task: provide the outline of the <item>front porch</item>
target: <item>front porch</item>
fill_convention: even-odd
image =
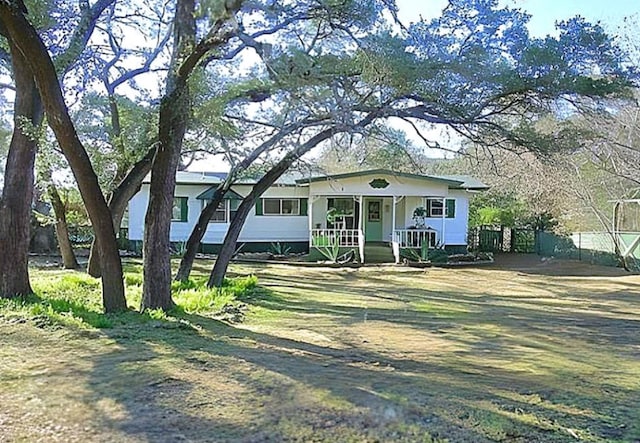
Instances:
[[[308,205],[309,225],[309,250],[332,251],[336,254],[351,251],[356,251],[359,263],[386,262],[400,263],[402,256],[407,250],[420,251],[424,245],[429,248],[434,248],[444,244],[446,207],[445,197],[441,196],[328,195],[310,196]],[[439,217],[423,217],[421,227],[414,215],[416,209],[430,207],[428,202],[440,202],[440,211],[433,205],[433,212],[425,215],[439,214]]]

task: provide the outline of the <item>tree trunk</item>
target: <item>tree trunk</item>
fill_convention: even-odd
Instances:
[[[202,211],[196,224],[193,229],[187,242],[185,252],[181,260],[179,268],[175,278],[176,281],[187,281],[189,277],[198,248],[208,226],[209,221],[222,201],[225,193],[227,189],[221,188],[217,188],[211,201],[205,207]]]
[[[79,267],[69,236],[68,226],[66,218],[66,207],[59,195],[58,191],[54,184],[50,184],[48,188],[48,192],[52,205],[56,221],[55,230],[59,248],[63,262],[63,267],[66,269],[78,269]]]
[[[34,179],[34,167],[37,145],[37,141],[25,134],[23,118],[35,127],[39,126],[42,120],[43,114],[40,98],[33,77],[25,59],[15,45],[10,45],[16,89],[14,107],[14,127],[5,169],[4,186],[0,204],[0,297],[8,298],[31,293],[28,270],[28,257],[30,238],[31,204],[33,199]]]
[[[170,310],[174,305],[171,295],[171,278],[170,245],[169,235],[170,231],[173,196],[175,188],[175,172],[179,158],[179,152],[174,153],[168,152],[171,148],[162,146],[154,163],[152,174],[149,205],[145,219],[145,225],[143,241],[143,294],[141,306],[141,312],[150,309],[157,309]]]
[[[143,241],[143,290],[141,310],[158,309],[168,310],[174,306],[171,295],[170,231],[175,181],[175,177],[190,112],[190,98],[187,80],[192,68],[185,68],[182,64],[185,56],[189,55],[195,45],[195,0],[178,0],[176,7],[176,12],[174,20],[174,47],[167,82],[166,94],[161,101],[159,123],[159,146],[152,166],[148,208],[145,218],[145,225]]]
[[[294,162],[320,143],[337,133],[338,129],[326,129],[314,136],[305,143],[289,153],[283,158],[254,185],[251,192],[246,196],[237,211],[235,217],[230,226],[209,278],[208,287],[219,287],[223,284],[230,260],[231,260],[236,249],[237,240],[248,215],[251,209],[255,204],[258,198],[284,174]]]
[[[230,261],[236,249],[237,239],[251,209],[255,204],[258,198],[284,174],[292,164],[319,144],[337,134],[349,131],[355,132],[360,131],[377,119],[385,116],[392,115],[395,111],[391,108],[384,110],[380,109],[371,111],[357,123],[351,125],[337,124],[318,133],[286,155],[256,183],[249,194],[244,198],[228,231],[209,278],[208,287],[218,287],[222,286]]]
[[[25,57],[35,80],[50,125],[71,168],[76,180],[100,247],[101,264],[103,269],[102,286],[103,305],[107,313],[126,309],[122,268],[111,216],[90,160],[76,132],[68,112],[53,63],[44,44],[33,27],[24,16],[23,12],[0,1],[0,18],[8,32],[9,38]]]
[[[140,189],[142,182],[151,169],[153,159],[156,152],[156,146],[152,146],[147,152],[143,158],[139,160],[111,194],[109,198],[109,208],[111,212],[113,221],[114,229],[118,230],[120,226],[129,201]],[[92,277],[101,277],[101,271],[99,257],[94,239],[91,246],[87,271]]]

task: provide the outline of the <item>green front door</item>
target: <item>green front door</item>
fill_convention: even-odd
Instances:
[[[366,209],[365,214],[365,241],[382,241],[382,200],[378,199],[367,199],[365,205]]]

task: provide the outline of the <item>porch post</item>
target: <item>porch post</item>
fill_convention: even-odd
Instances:
[[[313,225],[313,204],[314,198],[310,194],[308,201],[308,215],[307,213],[308,218],[309,238],[309,246],[311,247],[313,244],[313,237],[312,233]]]
[[[359,211],[358,228],[358,232],[359,242],[358,240],[360,258],[362,263],[365,263],[364,253],[365,245],[365,237],[363,231],[363,218],[364,210],[363,201],[363,197],[361,194],[359,197]]]
[[[396,240],[395,239],[396,221],[396,210],[397,198],[394,194],[393,196],[392,213],[392,241]]]
[[[396,233],[396,209],[397,199],[396,195],[393,195],[392,202],[392,248],[396,264],[400,263],[399,262],[399,245],[397,244]]]
[[[358,229],[358,230],[362,231],[363,227],[363,214],[364,210],[363,203],[363,197],[361,194],[358,199],[359,207]]]

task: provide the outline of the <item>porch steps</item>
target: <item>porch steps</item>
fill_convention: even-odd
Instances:
[[[389,244],[382,242],[371,243],[370,241],[365,244],[365,249],[364,253],[365,257],[365,263],[394,263],[395,260],[391,246]]]

